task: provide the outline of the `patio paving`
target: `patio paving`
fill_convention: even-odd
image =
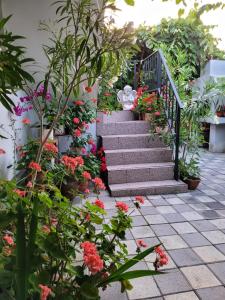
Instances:
[[[163,269],[167,274],[151,277],[145,277],[133,280],[132,281],[134,288],[126,294],[120,294],[120,284],[116,283],[100,294],[102,300],[133,300],[144,299],[148,300],[152,299],[177,300],[194,300],[198,299],[207,300],[221,300],[225,299],[225,207],[225,154],[215,154],[204,151],[201,156],[201,168],[202,179],[201,183],[196,191],[180,194],[148,196],[145,197],[145,203],[140,210],[135,209],[132,213],[133,222],[134,227],[128,232],[126,243],[128,248],[129,254],[134,255],[135,247],[135,239],[143,239],[150,247],[159,241],[163,242],[167,253],[170,258],[170,263]],[[105,203],[110,216],[116,212],[113,208],[116,201],[125,201],[132,206],[131,197],[112,198],[104,191],[101,196]],[[140,268],[152,268],[152,261],[155,259],[151,256],[143,262]]]

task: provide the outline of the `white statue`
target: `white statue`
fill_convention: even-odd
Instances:
[[[123,110],[130,110],[133,106],[134,100],[136,97],[137,92],[134,90],[132,90],[132,87],[128,85],[126,85],[123,90],[120,90],[117,95],[118,101],[122,104],[123,108]]]

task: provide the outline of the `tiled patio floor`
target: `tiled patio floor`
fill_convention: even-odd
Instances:
[[[101,299],[106,300],[134,300],[138,299],[191,300],[201,299],[206,300],[221,300],[225,299],[225,187],[225,154],[215,154],[204,152],[201,159],[202,177],[202,181],[198,190],[183,194],[147,196],[144,206],[138,211],[136,208],[132,214],[134,228],[127,235],[126,243],[130,254],[135,254],[136,247],[135,243],[135,239],[143,238],[150,247],[160,241],[164,243],[165,248],[170,258],[170,263],[166,267],[166,274],[153,277],[145,277],[138,279],[132,281],[134,288],[126,294],[120,294],[120,284],[115,284],[102,293]],[[127,201],[132,206],[131,197],[121,198],[110,198],[105,192],[100,196],[104,201],[110,217],[114,212],[115,200]],[[150,255],[145,262],[139,263],[138,269],[143,269],[152,268],[152,261],[155,259]]]

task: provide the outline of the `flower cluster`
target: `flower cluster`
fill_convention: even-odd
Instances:
[[[147,244],[142,240],[137,240],[137,242],[138,248],[142,248],[140,247],[146,248],[147,246]]]
[[[40,290],[41,288],[41,293],[40,300],[47,300],[48,296],[50,295],[52,291],[51,288],[50,288],[47,286],[40,284],[39,285]]]
[[[105,190],[106,188],[103,182],[100,178],[97,177],[92,180],[92,181],[95,185],[96,190]]]
[[[33,161],[29,163],[28,168],[32,169],[33,170],[37,170],[35,171],[40,172],[42,170],[40,165],[37,163]]]
[[[89,172],[85,171],[82,173],[83,178],[87,180],[91,180],[91,174]]]
[[[127,212],[128,212],[129,207],[126,203],[122,202],[117,202],[116,205],[116,209],[117,207],[120,211]]]
[[[20,197],[25,197],[26,195],[26,191],[24,191],[19,189],[15,189],[14,192]]]
[[[44,146],[44,150],[49,152],[53,154],[57,154],[58,152],[58,148],[52,143],[45,143]]]
[[[156,270],[160,267],[164,265],[167,265],[169,260],[168,257],[163,249],[159,246],[158,246],[155,248],[156,256],[157,254],[156,259],[154,263],[155,270]]]
[[[134,203],[137,208],[140,208],[140,204],[144,204],[144,198],[141,196],[136,196],[135,199]]]
[[[101,161],[100,171],[101,170],[103,172],[107,170],[106,159],[104,154],[104,150],[105,150],[102,146],[98,151],[97,153],[99,158]]]
[[[84,264],[88,267],[89,271],[93,274],[95,274],[100,271],[104,268],[104,263],[100,256],[99,255],[95,244],[88,241],[84,241],[86,242],[81,243],[81,247],[83,250],[83,256]]]
[[[75,171],[75,170],[78,166],[82,166],[84,163],[84,162],[83,158],[79,156],[77,157],[72,157],[65,155],[63,157],[62,155],[61,161],[68,169],[73,175]]]
[[[100,199],[96,199],[94,203],[92,203],[99,207],[103,209],[105,208],[104,204]]]

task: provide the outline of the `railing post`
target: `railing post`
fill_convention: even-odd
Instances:
[[[134,85],[133,83],[134,87],[135,91],[137,88],[137,62],[135,59],[134,64]]]
[[[157,89],[161,89],[162,79],[162,62],[161,57],[159,52],[157,52],[157,72],[156,70],[157,74],[156,72],[157,82]]]
[[[175,131],[175,161],[174,172],[174,176],[175,180],[179,181],[179,152],[180,134],[180,110],[181,110],[178,103],[176,101],[176,114]]]

